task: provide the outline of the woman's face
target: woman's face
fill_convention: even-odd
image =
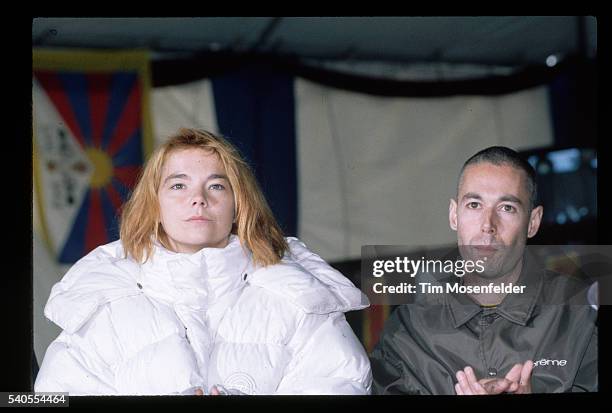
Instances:
[[[220,159],[216,154],[197,148],[176,150],[170,153],[163,167],[161,181],[158,193],[161,223],[170,243],[170,247],[177,252],[194,253],[205,247],[221,248],[227,246],[233,222],[235,209],[233,192]]]

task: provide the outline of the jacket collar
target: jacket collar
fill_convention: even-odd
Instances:
[[[514,323],[525,326],[532,316],[543,287],[545,271],[536,258],[525,252],[523,259],[523,264],[520,277],[514,285],[521,286],[525,286],[524,292],[516,294],[507,294],[501,304],[496,307],[495,311],[505,318]],[[447,298],[446,300],[454,322],[454,327],[457,328],[466,323],[482,311],[481,307],[465,294],[446,294]]]
[[[151,259],[142,265],[142,286],[145,293],[172,304],[185,305],[194,309],[205,309],[213,302],[226,294],[239,288],[246,283],[242,274],[247,272],[251,266],[250,253],[244,249],[236,235],[231,235],[228,245],[223,248],[204,248],[193,254],[171,252],[156,242]]]

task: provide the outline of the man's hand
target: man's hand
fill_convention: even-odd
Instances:
[[[459,395],[480,395],[499,394],[505,392],[510,388],[512,383],[508,380],[504,378],[502,379],[490,379],[478,380],[472,368],[468,366],[462,370],[458,371],[456,375],[458,382],[455,386],[456,393]]]
[[[529,360],[523,364],[519,363],[514,366],[504,378],[483,379],[479,380],[476,377],[472,368],[468,366],[456,373],[456,376],[458,381],[455,386],[456,393],[459,395],[490,395],[504,393],[520,394],[531,393],[531,375],[533,368],[533,363]]]
[[[526,394],[531,393],[531,376],[533,369],[534,365],[532,361],[528,360],[523,364],[519,363],[514,366],[505,377],[507,379],[515,383],[515,389],[509,392],[515,394]]]

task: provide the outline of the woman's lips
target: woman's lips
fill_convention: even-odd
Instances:
[[[190,222],[209,222],[213,220],[203,217],[191,217],[187,220]]]

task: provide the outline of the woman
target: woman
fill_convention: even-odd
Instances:
[[[367,298],[346,279],[295,238],[284,238],[249,168],[235,148],[224,139],[202,130],[182,129],[154,152],[122,213],[120,240],[99,247],[77,262],[52,289],[44,315],[64,330],[47,350],[35,384],[35,391],[65,391],[72,395],[129,394],[369,394],[372,376],[367,356],[342,313],[367,307]]]

